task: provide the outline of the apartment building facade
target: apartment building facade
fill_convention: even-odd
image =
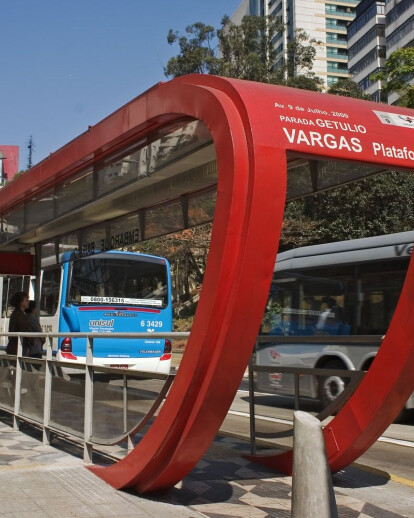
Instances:
[[[381,81],[373,81],[370,77],[384,67],[386,56],[386,27],[385,0],[362,0],[356,9],[356,17],[348,27],[348,64],[350,76],[364,91],[372,96],[373,100],[380,102],[386,102],[386,97],[382,91],[382,86]]]
[[[275,36],[273,43],[278,52],[278,56],[275,65],[276,67],[286,56],[288,42],[294,38],[296,30],[301,29],[321,43],[316,48],[316,54],[312,72],[324,80],[325,86],[329,87],[339,79],[348,77],[347,25],[354,19],[357,6],[360,0],[244,0],[230,19],[235,23],[239,23],[244,15],[278,16],[287,28],[284,32]]]

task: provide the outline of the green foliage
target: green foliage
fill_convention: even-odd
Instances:
[[[383,90],[387,93],[395,92],[400,95],[399,105],[411,108],[414,108],[414,84],[409,84],[414,78],[414,47],[408,47],[399,49],[392,53],[386,61],[384,69],[371,76],[371,80],[379,80],[384,81]]]
[[[295,209],[307,220],[315,223],[314,233],[309,235],[309,240],[307,244],[313,244],[339,241],[412,230],[414,226],[414,199],[412,195],[414,191],[414,175],[404,172],[389,172],[326,192],[305,198],[299,202],[294,202],[299,206]]]
[[[358,84],[350,79],[341,79],[328,88],[328,91],[329,94],[337,95],[359,99],[368,100],[372,100],[371,95],[365,94]]]
[[[192,73],[216,73],[215,67],[217,62],[213,45],[217,35],[215,29],[211,26],[206,25],[200,22],[191,25],[186,27],[187,36],[181,35],[176,31],[170,30],[166,39],[170,45],[178,43],[180,51],[179,55],[170,59],[167,64],[164,70],[166,76],[171,76],[175,77]]]
[[[272,41],[275,36],[284,30],[284,26],[277,17],[245,16],[239,25],[232,23],[228,17],[223,17],[221,30],[217,30],[219,55],[217,59],[219,75],[236,78],[271,83],[278,83],[283,80],[283,71],[273,69],[277,54]]]
[[[285,27],[278,17],[245,16],[239,24],[233,24],[227,16],[222,19],[221,28],[217,30],[200,22],[187,27],[184,36],[170,29],[167,40],[170,45],[178,43],[180,53],[169,60],[164,70],[166,77],[175,77],[191,73],[202,73],[275,84],[280,84],[317,91],[322,91],[323,81],[311,72],[316,52],[317,40],[309,38],[308,34],[301,30],[297,31],[295,37],[288,45],[286,60],[281,59],[275,68],[275,64],[278,54],[273,43],[274,38],[285,31]]]
[[[300,75],[308,76],[313,67],[314,60],[316,55],[316,47],[322,43],[314,38],[309,38],[309,35],[301,29],[295,30],[295,36],[293,40],[289,41],[287,49],[287,61],[286,65],[287,77],[290,78]]]

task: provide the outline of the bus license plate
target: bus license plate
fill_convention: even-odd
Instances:
[[[110,368],[127,369],[129,368],[129,365],[122,365],[118,364],[116,365],[110,365]]]

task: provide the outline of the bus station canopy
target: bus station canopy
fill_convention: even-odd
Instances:
[[[123,107],[0,190],[0,273],[5,252],[31,252],[59,263],[65,251],[72,250],[82,256],[175,231],[214,219],[210,249],[197,311],[182,363],[158,417],[133,451],[115,465],[90,468],[116,488],[134,487],[140,492],[154,492],[172,487],[190,472],[212,442],[232,402],[250,358],[268,296],[282,224],[286,198],[300,198],[381,172],[398,169],[413,173],[414,156],[414,112],[407,109],[295,89],[210,76],[189,75],[152,88]],[[323,430],[331,471],[338,471],[359,457],[393,421],[414,388],[414,268],[411,263],[394,317],[372,366],[351,398]],[[266,455],[253,459],[288,473],[292,467],[291,451],[280,455]]]
[[[82,254],[117,248],[210,221],[213,217],[216,202],[218,173],[217,146],[224,147],[223,155],[230,154],[235,142],[225,143],[220,134],[228,122],[225,112],[207,113],[214,108],[213,96],[220,96],[237,113],[243,137],[235,150],[239,156],[246,154],[250,157],[261,152],[252,138],[257,126],[266,131],[266,147],[287,156],[289,170],[286,189],[280,181],[278,191],[289,199],[300,198],[392,168],[411,168],[414,162],[412,139],[413,118],[407,110],[356,100],[271,85],[194,75],[157,85],[130,102],[17,178],[0,191],[0,251],[34,252],[34,245],[39,245],[39,254],[61,260],[64,252],[75,250]],[[266,174],[277,174],[270,167]],[[397,146],[394,136],[399,133]],[[223,166],[223,175],[229,175]]]

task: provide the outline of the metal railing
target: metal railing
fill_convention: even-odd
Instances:
[[[300,378],[304,376],[314,376],[319,377],[336,376],[350,380],[343,391],[326,407],[315,416],[322,421],[339,411],[352,395],[365,375],[365,371],[357,370],[328,369],[324,368],[291,367],[278,365],[256,365],[255,360],[255,353],[260,343],[280,345],[285,344],[298,344],[305,346],[311,346],[317,344],[349,346],[361,345],[379,347],[383,337],[375,335],[359,335],[340,336],[324,335],[302,336],[276,336],[262,335],[257,337],[253,354],[250,360],[248,368],[249,396],[250,442],[251,453],[256,455],[256,441],[257,435],[256,431],[255,390],[255,373],[261,372],[287,374],[294,375],[294,389],[293,393],[294,403],[294,410],[300,410]],[[293,435],[293,429],[273,434],[274,438],[288,437]],[[336,353],[332,350],[325,353]]]
[[[0,333],[0,337],[17,337],[18,342],[17,355],[0,354],[1,369],[6,369],[7,379],[2,382],[2,387],[14,393],[8,404],[0,400],[0,409],[13,414],[13,429],[19,429],[20,422],[25,421],[41,428],[43,432],[43,442],[50,445],[51,435],[74,436],[83,443],[83,455],[85,462],[92,462],[93,445],[114,445],[127,441],[128,450],[133,448],[135,435],[152,419],[165,397],[174,379],[175,374],[165,374],[145,371],[123,370],[116,368],[94,365],[93,347],[95,339],[183,339],[188,338],[189,334],[181,332],[161,333]],[[94,374],[122,377],[122,398],[123,432],[109,438],[101,438],[93,435],[94,421],[93,411],[94,399]],[[71,428],[51,421],[52,393],[52,379],[57,376],[61,378],[65,369],[78,370],[85,383],[84,389],[83,432],[79,433]],[[132,428],[128,430],[128,381],[132,378],[164,381],[163,386],[147,412]],[[22,378],[28,371],[37,372],[36,376],[42,377],[44,382],[43,411],[36,415],[32,412],[22,410],[22,392],[27,389],[22,388]],[[86,359],[85,363],[58,360],[53,357],[53,343],[55,338],[86,338]],[[23,356],[23,343],[25,338],[45,338],[46,353],[44,359]],[[40,371],[44,366],[44,376]],[[32,366],[38,366],[33,371]]]
[[[123,370],[116,368],[94,365],[93,346],[95,339],[149,339],[188,339],[190,332],[172,332],[165,333],[0,333],[2,337],[17,337],[18,341],[17,356],[4,354],[0,356],[0,371],[6,360],[10,374],[7,384],[14,389],[13,400],[8,404],[0,400],[0,409],[13,414],[13,427],[18,430],[21,421],[25,421],[41,428],[43,432],[43,442],[50,445],[51,435],[70,437],[82,442],[84,461],[91,463],[94,445],[109,446],[127,442],[128,449],[134,448],[135,435],[141,431],[155,415],[167,394],[176,374],[163,374],[145,371]],[[248,367],[249,391],[250,439],[252,455],[256,453],[255,392],[254,374],[260,372],[290,374],[294,376],[294,410],[300,410],[300,378],[304,376],[337,376],[350,379],[344,391],[328,406],[315,416],[321,421],[338,411],[355,391],[364,375],[364,371],[298,367],[290,367],[278,365],[255,365],[253,354]],[[82,433],[51,419],[52,391],[52,379],[62,375],[62,369],[77,369],[84,379],[85,383],[84,389],[83,428]],[[107,438],[94,435],[94,380],[98,381],[96,374],[122,377],[122,432]],[[255,346],[254,352],[259,343],[312,345],[316,344],[339,345],[362,345],[379,346],[383,338],[378,336],[266,336],[258,336]],[[164,382],[150,407],[134,425],[128,428],[128,384],[131,379],[159,380]],[[22,384],[22,376],[27,370],[27,364],[37,365],[44,369],[44,389],[42,419],[21,408]],[[53,356],[53,343],[55,338],[86,338],[86,359],[85,363],[56,360]],[[44,358],[40,359],[23,356],[23,340],[29,337],[46,338],[46,353]],[[274,438],[292,436],[292,430],[272,434]]]

